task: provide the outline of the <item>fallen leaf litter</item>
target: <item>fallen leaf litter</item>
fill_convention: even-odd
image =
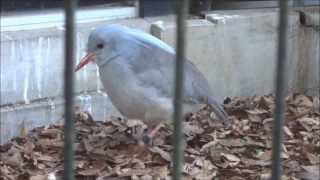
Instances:
[[[273,95],[246,98],[242,97],[234,97],[224,106],[232,122],[230,127],[223,127],[207,107],[198,112],[187,117],[184,123],[184,130],[186,142],[185,163],[183,170],[184,179],[228,179],[232,180],[253,179],[269,179],[271,174],[272,138],[272,126],[273,118],[272,113],[275,107]],[[93,121],[91,116],[84,112],[77,112],[75,126],[75,171],[77,179],[96,179],[100,180],[109,179],[170,179],[172,145],[171,138],[172,131],[169,126],[162,128],[151,146],[140,146],[131,135],[143,123],[137,120],[133,121],[126,121],[117,117],[105,122]],[[319,171],[320,159],[320,125],[319,96],[307,96],[300,94],[291,94],[286,99],[286,120],[284,130],[284,138],[282,153],[284,172],[282,179],[289,180],[305,179],[316,180],[320,179]],[[5,144],[0,146],[1,157],[0,164],[0,180],[28,179],[33,180],[55,180],[61,179],[63,172],[63,127],[59,125],[50,125],[50,126],[36,128],[23,137],[18,137]]]

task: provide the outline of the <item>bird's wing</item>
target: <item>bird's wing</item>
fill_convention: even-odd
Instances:
[[[211,106],[216,115],[224,124],[228,125],[229,123],[228,116],[221,105],[212,97],[207,79],[206,79],[200,71],[189,61],[190,63],[187,62],[186,71],[188,71],[188,74],[186,75],[187,79],[186,85],[189,86],[191,85],[193,90],[192,95],[197,96],[197,99],[201,101],[201,102],[205,102]]]
[[[135,71],[139,79],[144,85],[156,87],[162,94],[169,97],[173,97],[173,91],[175,82],[175,54],[152,44],[144,44],[142,49],[141,47],[140,52],[136,57],[130,57],[136,59],[135,61],[131,61],[133,70]],[[207,99],[207,97],[210,93],[210,89],[207,81],[202,74],[190,61],[186,60],[185,63],[185,70],[184,93],[184,101],[190,103],[194,102],[196,103],[205,102]]]
[[[171,51],[167,48],[163,48],[157,44],[149,41],[139,40],[138,46],[141,46],[140,51],[135,56],[135,61],[131,61],[133,70],[137,74],[138,78],[143,85],[148,86],[154,87],[163,95],[172,98],[173,96],[175,80],[175,53]],[[189,104],[209,103],[218,117],[218,118],[224,122],[227,122],[227,114],[223,109],[214,99],[211,95],[210,88],[207,80],[191,61],[186,60],[184,70],[185,77],[184,78],[184,94],[183,99],[184,103]]]

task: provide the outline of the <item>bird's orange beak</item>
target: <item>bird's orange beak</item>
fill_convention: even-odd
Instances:
[[[82,68],[90,62],[94,61],[95,57],[95,54],[93,53],[88,53],[87,55],[82,58],[77,66],[76,65],[75,72],[76,72]]]

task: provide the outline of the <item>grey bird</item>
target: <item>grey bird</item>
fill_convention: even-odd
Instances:
[[[143,31],[120,25],[108,25],[96,29],[89,35],[87,47],[87,54],[76,67],[75,71],[77,71],[90,62],[94,60],[99,69],[100,77],[104,87],[113,104],[122,115],[129,119],[141,119],[148,127],[148,129],[156,127],[153,131],[146,133],[148,138],[152,138],[160,128],[159,124],[172,120],[173,110],[173,94],[175,83],[175,63],[176,59],[174,49],[159,39]],[[223,110],[222,106],[217,103],[212,96],[208,82],[201,72],[190,61],[186,60],[184,66],[185,70],[184,74],[185,78],[183,90],[183,115],[197,111],[206,104],[210,105],[216,115],[224,124],[228,124],[228,120],[227,113]]]

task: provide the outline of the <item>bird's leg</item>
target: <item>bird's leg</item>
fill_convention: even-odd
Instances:
[[[161,123],[159,123],[154,129],[153,128],[149,134],[149,137],[153,138],[162,127],[163,127],[165,126]]]
[[[143,138],[143,142],[146,144],[152,144],[152,140],[160,129],[165,126],[161,123],[159,123],[159,124],[154,127],[155,128],[150,128],[150,126],[144,130],[142,140]]]

